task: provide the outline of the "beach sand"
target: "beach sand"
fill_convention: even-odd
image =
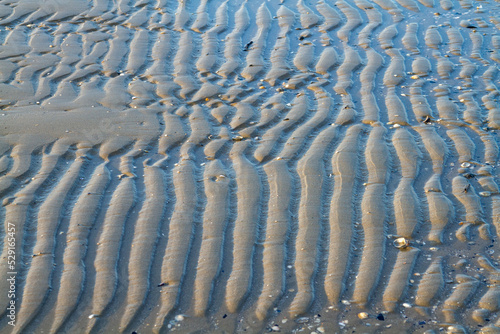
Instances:
[[[0,266],[0,333],[269,333],[500,333],[500,197],[498,184],[500,113],[500,2],[492,0],[340,0],[336,1],[288,0],[225,1],[217,0],[0,0],[0,232],[2,251]]]

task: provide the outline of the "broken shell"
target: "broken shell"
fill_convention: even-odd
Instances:
[[[297,319],[296,318],[296,322],[300,324],[309,322],[310,319],[307,317],[301,317]]]
[[[471,166],[472,165],[468,162],[463,162],[461,165],[462,168],[467,168]]]
[[[457,334],[466,333],[465,329],[461,326],[457,325],[451,325],[446,328],[446,334]]]
[[[395,239],[393,243],[394,247],[401,249],[406,248],[409,244],[409,240],[403,237],[398,237],[400,238]]]
[[[479,195],[483,197],[487,197],[491,196],[491,193],[488,191],[481,191],[483,192],[479,192]]]

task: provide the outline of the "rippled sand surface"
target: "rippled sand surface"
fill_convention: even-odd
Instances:
[[[492,0],[319,0],[224,1],[216,0],[0,0],[0,234],[2,242],[0,293],[0,333],[232,333],[236,332],[373,333],[500,333],[500,197],[498,185],[500,112],[500,2]],[[15,300],[4,291],[11,289],[8,272],[16,272]],[[14,327],[8,323],[12,300],[16,306]],[[13,248],[16,257],[14,269],[8,262]]]

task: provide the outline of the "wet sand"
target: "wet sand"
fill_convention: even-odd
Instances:
[[[452,0],[224,1],[126,0],[60,1],[0,0],[0,213],[2,246],[0,292],[0,333],[231,333],[235,332],[396,333],[500,333],[500,195],[498,185],[500,113],[500,3],[493,1]],[[10,272],[15,272],[15,300],[8,295]],[[12,300],[16,306],[14,327],[8,323]],[[16,266],[8,265],[13,250]]]

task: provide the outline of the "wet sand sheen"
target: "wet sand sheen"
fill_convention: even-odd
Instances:
[[[267,1],[177,0],[36,2],[21,0],[0,2],[0,176],[2,253],[0,291],[9,291],[8,272],[16,272],[16,327],[8,325],[9,294],[0,295],[0,332],[100,333],[117,332],[229,332],[300,331],[333,332],[366,330],[421,333],[430,331],[500,333],[500,285],[498,239],[500,235],[500,197],[498,183],[500,21],[494,15],[500,8],[496,1],[410,0]],[[9,248],[16,253],[16,267],[8,267]],[[7,231],[15,224],[14,248]]]

